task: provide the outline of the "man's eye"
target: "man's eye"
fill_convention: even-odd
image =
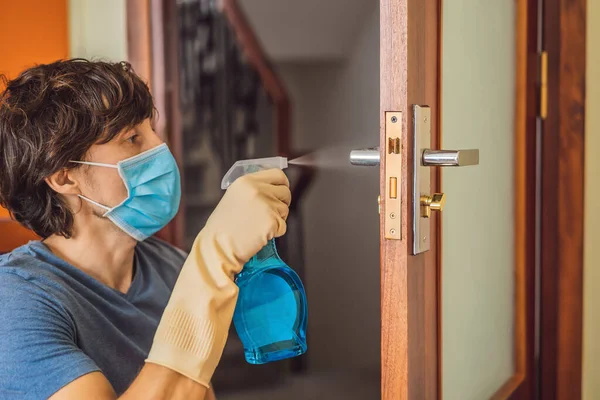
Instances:
[[[135,143],[138,139],[139,135],[137,134],[135,134],[131,136],[126,140],[131,143]]]

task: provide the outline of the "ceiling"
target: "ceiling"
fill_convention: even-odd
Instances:
[[[332,61],[344,59],[349,52],[362,26],[363,17],[380,4],[377,0],[238,0],[264,49],[270,59],[278,62],[293,61]]]

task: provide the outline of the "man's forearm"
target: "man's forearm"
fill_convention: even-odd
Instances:
[[[212,388],[208,388],[170,369],[154,364],[147,363],[142,369],[138,376],[123,395],[117,398],[121,400],[182,400],[186,399],[199,400],[216,400]],[[51,396],[49,400],[71,400],[84,398],[90,400],[116,400],[117,396],[107,378],[101,372],[92,372],[77,379],[62,388]]]
[[[174,399],[172,400],[185,399],[212,400],[215,398],[212,389],[208,389],[204,386],[170,369],[151,363],[147,363],[129,388],[123,395],[119,397],[119,400],[133,400],[146,399],[153,400]]]

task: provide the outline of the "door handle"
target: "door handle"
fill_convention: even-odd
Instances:
[[[459,150],[438,150],[424,149],[422,157],[422,166],[464,166],[479,165],[479,149]]]
[[[479,164],[479,149],[457,150],[440,150],[424,149],[422,155],[421,166],[425,167],[429,166],[454,167],[477,165]],[[434,193],[433,195],[423,194],[420,195],[420,202],[421,218],[429,218],[432,211],[442,211],[445,203],[445,193]]]
[[[380,154],[379,147],[374,147],[372,148],[361,149],[351,150],[349,160],[352,165],[359,166],[380,166]],[[381,196],[377,196],[377,204],[378,214],[382,213],[381,212]]]
[[[430,171],[428,167],[457,167],[479,165],[479,149],[455,150],[435,150],[430,148],[431,132],[430,122],[431,118],[430,107],[414,105],[413,110],[414,145],[413,150],[413,206],[412,211],[413,221],[413,254],[417,255],[430,249],[430,217],[432,211],[442,211],[446,200],[445,193],[431,193],[430,180]]]
[[[429,167],[457,167],[479,165],[479,149],[451,150],[435,150],[430,148],[431,138],[431,112],[429,107],[414,105],[413,110],[413,172],[413,200],[412,204],[413,252],[414,256],[430,249],[430,217],[432,211],[442,211],[445,205],[446,197],[444,193],[431,193]],[[386,112],[385,119],[385,140],[386,146],[384,154],[386,158],[385,178],[386,186],[385,191],[378,200],[378,207],[381,212],[380,201],[385,199],[386,213],[384,220],[385,239],[401,239],[401,198],[399,180],[401,168],[402,153],[400,144],[402,136],[401,124],[402,112]],[[351,150],[349,159],[350,163],[357,166],[379,166],[381,159],[381,152],[379,147]]]
[[[350,151],[350,156],[349,160],[352,165],[361,166],[380,166],[380,152],[379,147],[372,147],[374,148],[358,149]]]

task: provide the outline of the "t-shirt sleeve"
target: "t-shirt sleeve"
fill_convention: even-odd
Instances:
[[[72,381],[88,373],[99,370],[95,363],[76,345],[75,327],[68,314],[52,296],[32,282],[14,273],[0,273],[0,398],[19,399],[45,399]]]

